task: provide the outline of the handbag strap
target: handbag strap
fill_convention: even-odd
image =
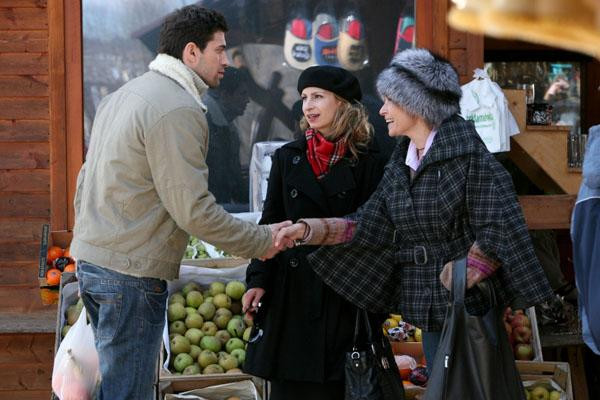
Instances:
[[[466,284],[467,262],[466,257],[462,257],[462,258],[455,260],[453,264],[452,275],[452,288],[451,292],[452,302],[456,305],[464,305],[465,292],[466,288]]]
[[[366,338],[368,343],[372,343],[372,334],[371,327],[368,316],[366,310],[357,307],[356,312],[355,325],[353,343],[353,349],[355,352],[358,347],[358,341],[360,332],[361,318],[364,322],[364,327],[366,331]]]

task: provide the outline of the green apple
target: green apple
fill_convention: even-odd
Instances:
[[[248,326],[244,331],[243,336],[244,337],[242,337],[245,342],[248,342],[250,339],[252,330],[252,326]]]
[[[534,400],[549,400],[549,393],[547,389],[545,387],[541,386],[537,386],[531,390],[531,399]]]
[[[224,330],[219,330],[215,335],[220,341],[222,345],[225,345],[226,343],[231,337],[228,331]]]
[[[211,296],[214,296],[221,293],[225,293],[225,284],[222,282],[215,281],[210,284],[210,289],[209,289]]]
[[[213,304],[218,308],[225,308],[229,309],[231,306],[231,298],[225,294],[224,293],[220,293],[216,295],[215,295],[213,299]]]
[[[185,325],[188,329],[193,328],[200,328],[202,327],[204,323],[204,319],[201,315],[196,313],[197,314],[192,314],[187,316],[185,319]]]
[[[192,307],[187,307],[186,305],[185,309],[187,314],[187,316],[194,314],[198,314],[198,313],[197,309]]]
[[[183,336],[175,336],[170,341],[170,347],[171,353],[177,355],[183,353],[189,353],[191,346],[189,339]]]
[[[188,366],[182,371],[182,375],[194,375],[201,374],[201,369],[199,365],[195,363],[192,363],[194,364]]]
[[[203,331],[205,335],[209,336],[213,336],[217,333],[218,329],[218,328],[214,322],[210,321],[206,321],[202,326],[201,330]]]
[[[202,350],[198,358],[198,362],[201,367],[204,368],[212,364],[217,364],[218,360],[217,356],[214,351],[208,350]]]
[[[82,298],[78,298],[78,300],[75,305],[76,305],[76,307],[79,311],[80,313],[84,307],[84,304]]]
[[[549,395],[549,400],[560,400],[560,392],[556,390],[552,390]]]
[[[177,292],[170,296],[170,297],[168,301],[168,304],[180,303],[181,305],[186,306],[185,298],[184,297],[181,292]]]
[[[192,345],[197,345],[199,344],[201,339],[204,335],[204,332],[197,328],[191,328],[186,331],[184,336],[189,340]]]
[[[205,297],[204,300],[205,303],[209,303],[213,304],[214,297],[209,295],[210,296]]]
[[[232,301],[231,307],[230,309],[233,314],[240,315],[242,312],[242,305],[241,301],[235,300],[237,301]]]
[[[80,314],[81,309],[80,311],[78,308],[75,304],[68,306],[66,310],[66,318],[67,324],[72,325],[74,325],[77,320],[78,319]]]
[[[188,354],[195,360],[197,360],[202,351],[202,349],[197,345],[192,344],[190,348],[190,352]]]
[[[241,339],[237,338],[230,338],[226,343],[225,348],[228,353],[230,353],[234,350],[237,349],[244,349],[244,343]]]
[[[246,315],[244,315],[243,320],[246,326],[248,327],[252,327],[253,325],[253,318]]]
[[[61,337],[64,338],[71,327],[71,326],[67,324],[68,325],[63,326],[62,330],[61,331]]]
[[[205,375],[214,374],[219,374],[224,373],[224,371],[222,367],[220,365],[216,364],[211,364],[204,368],[202,373]]]
[[[218,360],[219,365],[226,371],[233,368],[237,368],[238,366],[238,361],[236,357],[228,354]]]
[[[237,368],[233,368],[231,369],[226,371],[226,374],[241,374],[244,372],[241,369]]]
[[[175,358],[173,364],[176,371],[181,372],[187,367],[193,364],[195,362],[194,361],[190,355],[186,353],[179,353]]]
[[[237,338],[242,337],[245,329],[246,328],[244,323],[241,319],[233,318],[229,321],[229,322],[227,326],[227,330],[231,335],[232,337]]]
[[[214,316],[216,311],[216,306],[212,303],[203,302],[198,308],[198,313],[203,316],[204,320],[207,321],[212,320]]]
[[[169,323],[178,320],[184,320],[187,315],[187,313],[184,306],[180,303],[173,303],[168,306],[167,313]]]
[[[194,282],[187,282],[189,283],[185,284],[181,291],[184,297],[187,296],[188,293],[195,290],[195,291],[199,291],[200,289],[198,284]]]
[[[180,336],[184,336],[178,333],[169,333],[169,341],[173,339],[175,337]]]
[[[230,354],[235,357],[238,361],[238,363],[240,366],[244,363],[246,355],[246,351],[242,348],[237,348],[233,350],[232,350]]]
[[[178,320],[173,322],[169,325],[169,332],[172,333],[177,333],[181,335],[183,335],[186,331],[187,330],[186,325],[183,321]]]
[[[200,347],[204,350],[210,350],[216,353],[217,352],[221,350],[221,343],[217,337],[213,336],[203,336],[200,342]]]
[[[225,289],[225,293],[234,300],[240,300],[245,292],[246,291],[246,287],[244,283],[240,281],[234,280],[229,282],[228,282]]]
[[[191,307],[198,308],[203,302],[204,301],[203,296],[201,292],[196,290],[191,290],[186,296],[186,304]]]
[[[231,311],[229,309],[225,308],[221,308],[217,309],[213,318],[213,322],[216,324],[219,329],[224,329],[228,326],[227,325],[233,316]]]

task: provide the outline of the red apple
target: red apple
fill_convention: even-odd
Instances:
[[[532,360],[534,357],[532,345],[520,343],[516,345],[515,350],[515,358],[518,360]]]
[[[525,326],[518,326],[513,328],[512,335],[513,336],[516,343],[530,344],[531,340],[532,332],[530,328]]]
[[[531,323],[528,317],[524,314],[516,314],[513,319],[510,325],[514,328],[513,329],[518,326],[525,326],[530,328],[531,327]]]

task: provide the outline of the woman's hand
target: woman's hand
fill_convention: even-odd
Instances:
[[[299,222],[286,227],[281,228],[278,232],[275,238],[275,246],[278,246],[286,241],[292,241],[299,240],[304,238],[306,233],[307,225],[305,222]]]
[[[450,291],[452,287],[453,261],[449,261],[451,262],[446,263],[440,275],[440,280],[445,288]],[[487,277],[485,275],[475,268],[467,266],[467,289],[469,289]]]
[[[260,301],[265,293],[265,289],[256,287],[258,288],[250,288],[244,295],[242,299],[242,310],[245,314],[251,321],[260,306]]]

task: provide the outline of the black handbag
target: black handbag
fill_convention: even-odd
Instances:
[[[473,400],[525,400],[526,396],[503,323],[502,308],[497,303],[493,288],[486,282],[479,285],[481,290],[489,296],[490,310],[483,316],[468,315],[464,302],[466,285],[466,257],[454,262],[450,299],[451,303],[447,313],[440,341],[432,367],[425,394],[423,400],[441,400],[450,399]]]
[[[388,339],[380,334],[376,334],[378,338],[374,340],[372,331],[367,312],[361,309],[357,309],[354,335],[353,350],[346,354],[345,367],[345,400],[404,400],[405,396],[402,381]],[[364,335],[360,334],[361,320],[365,331]],[[365,339],[363,345],[359,345],[361,335]]]

